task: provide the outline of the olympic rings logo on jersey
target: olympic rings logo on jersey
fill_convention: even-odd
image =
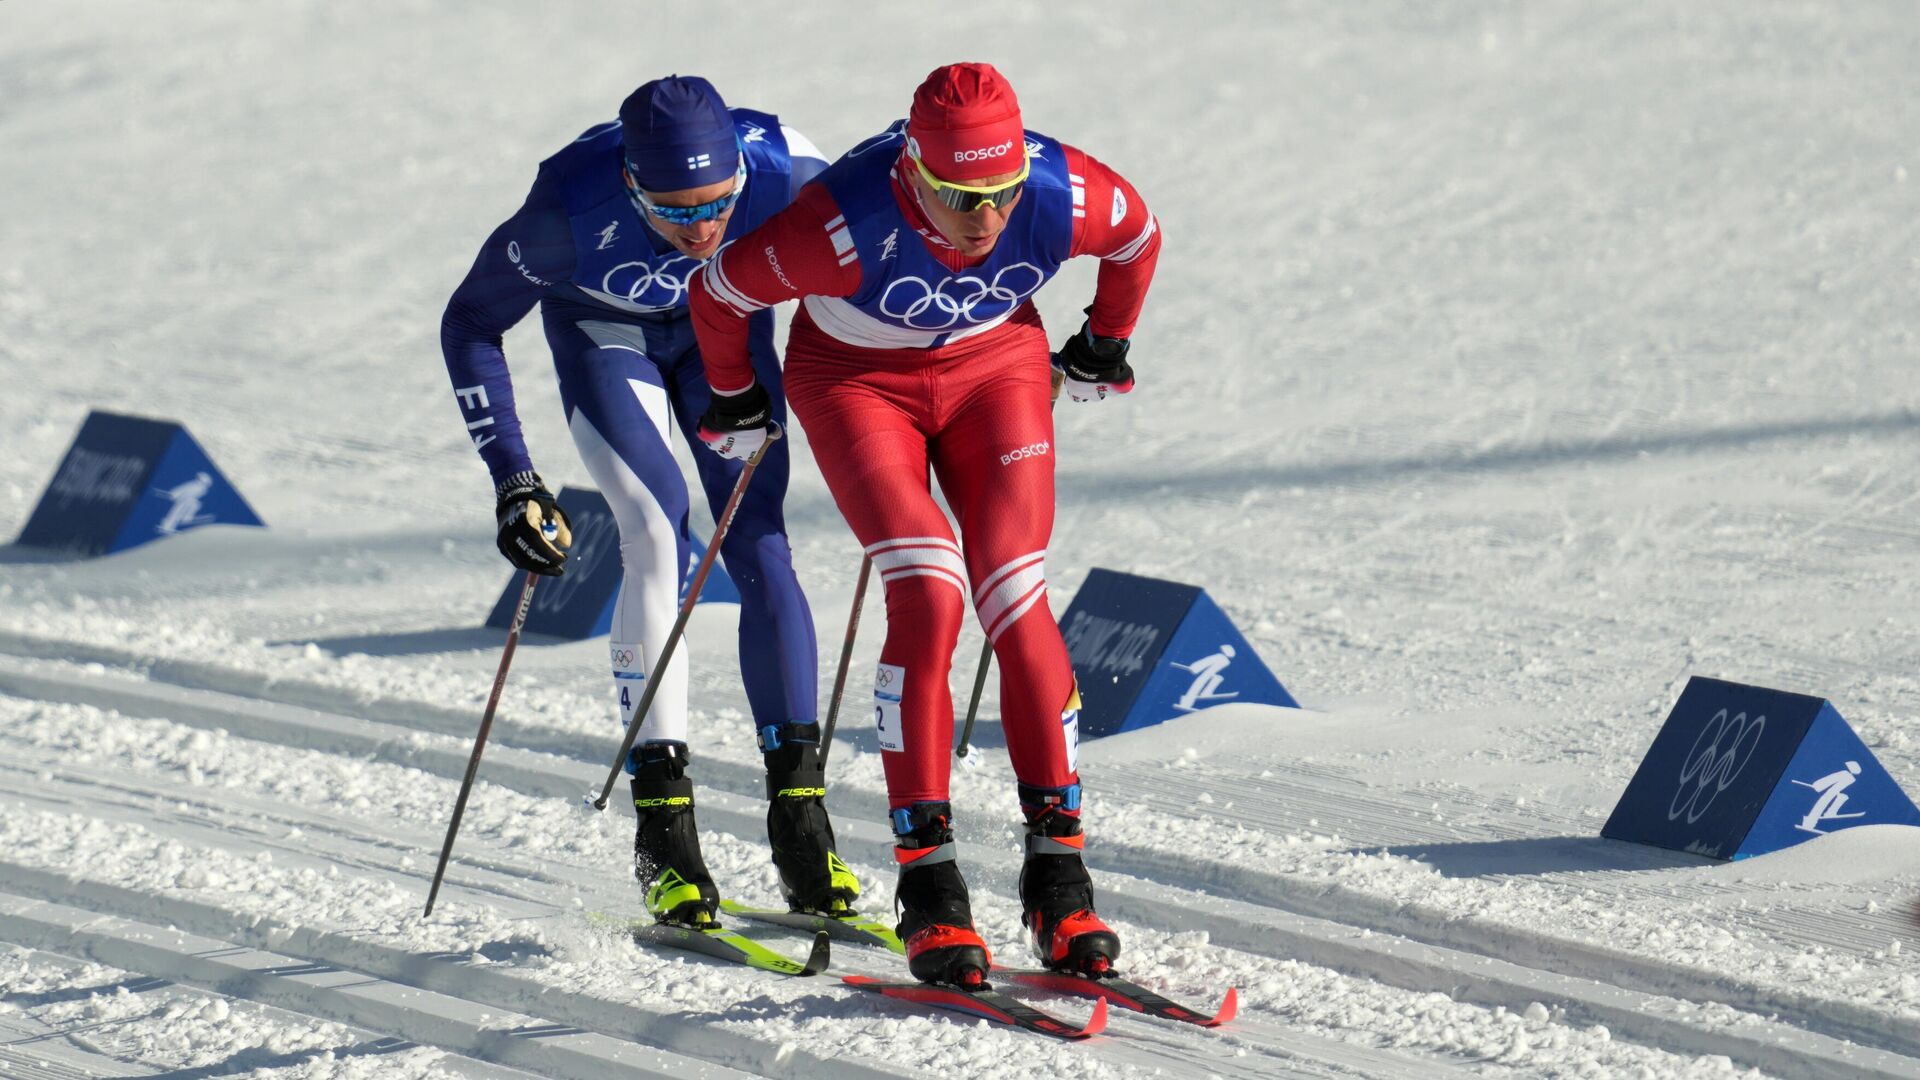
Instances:
[[[689,280],[702,263],[686,255],[677,255],[657,264],[644,261],[625,262],[614,267],[603,276],[602,291],[639,307],[662,310],[677,307],[684,302]]]
[[[1669,821],[1676,820],[1684,813],[1689,824],[1697,822],[1719,794],[1733,784],[1751,758],[1766,728],[1765,715],[1750,716],[1743,711],[1729,717],[1729,710],[1722,708],[1702,727],[1679,775],[1679,784],[1669,810]]]
[[[919,276],[905,276],[892,281],[880,297],[879,312],[915,329],[938,331],[948,329],[962,322],[980,324],[1002,317],[1044,285],[1047,276],[1034,264],[1021,262],[1000,269],[990,283],[977,276],[967,275],[945,278],[935,287]]]

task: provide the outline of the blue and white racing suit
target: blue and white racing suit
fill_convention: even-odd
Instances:
[[[588,472],[608,501],[619,525],[624,584],[610,630],[612,673],[623,722],[628,722],[677,613],[680,583],[689,559],[689,496],[669,443],[669,420],[698,448],[696,426],[710,393],[687,312],[687,280],[702,262],[679,252],[651,229],[623,183],[620,124],[595,127],[543,162],[523,207],[493,232],[447,306],[441,325],[442,350],[467,427],[495,482],[533,469],[516,413],[501,337],[539,302],[570,430]],[[781,510],[790,472],[786,440],[771,443],[748,487],[719,553],[741,596],[739,664],[755,727],[814,723],[816,718],[817,651],[811,614],[793,569]],[[725,241],[743,235],[784,206],[827,162],[813,144],[770,114],[732,109],[748,172],[745,187],[726,228]],[[665,673],[637,742],[687,740],[687,648],[681,647]],[[773,399],[775,420],[786,423],[782,377],[770,312],[760,312],[751,329],[751,356],[756,375]],[[730,494],[742,465],[699,450],[692,455],[716,519]]]

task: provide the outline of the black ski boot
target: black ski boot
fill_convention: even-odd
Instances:
[[[1035,788],[1021,783],[1017,788],[1026,822],[1025,858],[1019,880],[1024,923],[1040,961],[1049,969],[1094,977],[1109,973],[1120,950],[1117,934],[1094,913],[1092,882],[1081,858],[1084,838],[1079,817],[1080,785],[1063,788]]]
[[[634,751],[636,773],[631,783],[638,820],[634,863],[635,875],[646,889],[645,901],[648,911],[660,922],[696,926],[712,925],[719,906],[719,895],[704,862],[695,824],[692,781],[684,775],[688,761],[685,744],[675,742],[647,743]]]
[[[905,944],[911,974],[921,981],[973,989],[983,986],[992,963],[990,953],[974,928],[967,888],[957,866],[949,802],[922,802],[891,812],[896,839],[895,856],[900,869],[896,890],[897,934]]]
[[[818,725],[789,724],[761,729],[760,740],[767,773],[768,835],[782,890],[790,910],[835,916],[853,914],[852,902],[861,894],[858,880],[837,855],[831,823],[824,802],[826,788]]]

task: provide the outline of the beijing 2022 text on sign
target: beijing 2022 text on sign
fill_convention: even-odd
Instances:
[[[265,524],[180,423],[95,411],[90,412],[17,540],[18,544],[93,556],[112,553],[204,526],[215,524],[261,527]]]
[[[1137,729],[1223,703],[1255,703],[1297,708],[1296,702],[1229,619],[1200,587],[1097,568],[1093,569],[1060,622],[1081,694],[1079,729],[1082,737],[1091,738]]]

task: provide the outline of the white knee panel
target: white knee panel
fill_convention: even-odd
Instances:
[[[576,411],[569,427],[587,470],[608,502],[619,526],[624,582],[612,619],[610,646],[615,689],[623,723],[630,723],[645,689],[646,681],[678,615],[680,572],[677,528],[655,495],[581,412]],[[636,744],[650,740],[687,741],[689,648],[682,640],[662,680]],[[666,411],[665,392],[645,382],[633,383],[649,414],[659,419]],[[662,453],[672,453],[664,442],[664,428],[656,426],[655,437],[662,437]],[[648,390],[660,396],[657,411],[646,399]]]

